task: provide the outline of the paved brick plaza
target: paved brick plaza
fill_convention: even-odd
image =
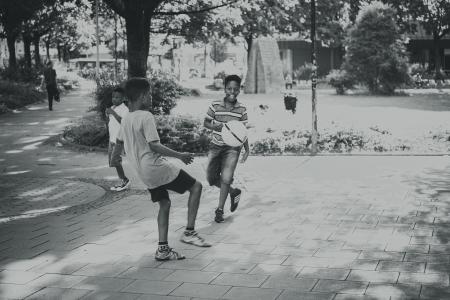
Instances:
[[[187,170],[203,181],[204,187],[197,228],[214,246],[208,249],[194,247],[177,242],[186,221],[186,196],[173,196],[169,241],[171,246],[188,256],[184,261],[157,263],[153,257],[157,243],[156,222],[157,206],[151,203],[143,185],[132,175],[133,189],[114,195],[108,189],[114,174],[106,165],[106,153],[77,153],[47,145],[37,145],[35,149],[18,152],[14,139],[24,139],[17,135],[26,118],[35,117],[34,122],[45,116],[46,122],[68,118],[80,104],[72,104],[68,99],[64,104],[68,111],[57,111],[53,116],[39,109],[6,119],[11,132],[17,132],[8,142],[2,141],[0,147],[5,156],[0,161],[0,186],[3,191],[0,196],[0,299],[279,299],[450,299],[449,277],[450,263],[449,203],[450,199],[450,158],[439,156],[419,157],[368,156],[284,157],[250,157],[247,164],[239,166],[236,182],[245,189],[239,209],[232,215],[226,210],[226,222],[218,225],[212,221],[214,208],[217,203],[218,191],[207,186],[204,180],[205,157],[198,158]],[[34,127],[26,135],[36,135],[47,127]]]
[[[450,195],[445,189],[448,178],[446,157],[252,157],[246,166],[241,167],[238,182],[246,187],[240,208],[234,215],[228,214],[224,224],[212,223],[212,212],[216,203],[217,191],[205,186],[197,229],[215,245],[209,249],[196,248],[177,241],[185,222],[186,212],[185,197],[174,196],[171,217],[170,244],[187,256],[187,260],[161,263],[153,259],[157,239],[156,226],[156,209],[143,189],[137,188],[122,194],[100,193],[94,184],[80,183],[76,185],[90,191],[84,194],[84,203],[69,201],[67,210],[51,213],[41,212],[12,220],[2,217],[0,247],[0,294],[2,298],[53,299],[182,299],[409,299],[448,299],[450,260],[448,203]],[[202,157],[189,171],[200,177],[205,161]],[[18,190],[23,196],[22,179],[9,188],[9,196]],[[39,192],[27,197],[29,204],[39,197]],[[2,203],[9,198],[1,196]],[[75,185],[76,180],[66,181]],[[54,197],[57,204],[61,197]]]

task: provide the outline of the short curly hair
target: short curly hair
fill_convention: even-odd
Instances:
[[[127,98],[130,102],[134,102],[141,96],[148,93],[150,90],[150,85],[149,81],[145,78],[138,77],[132,78],[131,78],[125,82],[125,94]]]
[[[232,81],[233,81],[237,82],[240,87],[242,79],[237,75],[233,74],[234,75],[229,75],[225,77],[224,82],[224,83],[226,87],[228,83]]]

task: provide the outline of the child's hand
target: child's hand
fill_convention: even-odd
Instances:
[[[108,107],[110,108],[106,108],[105,113],[108,115],[113,113],[114,112],[112,108]]]
[[[240,161],[240,163],[245,163],[249,155],[249,151],[245,151]]]
[[[194,155],[191,153],[183,152],[185,153],[181,153],[180,158],[180,160],[184,162],[187,165],[192,163],[194,159]]]

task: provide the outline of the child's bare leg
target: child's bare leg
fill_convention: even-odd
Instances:
[[[169,217],[171,203],[172,202],[168,199],[163,199],[158,202],[160,206],[159,212],[158,215],[158,226],[159,238],[159,242],[167,242],[168,240]]]
[[[128,178],[125,175],[124,170],[121,164],[117,164],[115,167],[119,178],[123,180],[125,180]]]
[[[192,230],[195,226],[195,223],[198,210],[202,191],[202,186],[200,182],[196,181],[189,191],[188,210],[188,215],[187,228],[192,228]]]
[[[230,184],[224,183],[222,181],[220,188],[219,203],[218,208],[222,209],[223,211],[225,203],[229,193],[231,186],[230,188]]]
[[[239,156],[239,152],[235,150],[228,150],[225,154],[223,158],[221,174],[220,194],[219,197],[219,208],[224,209],[224,206],[229,193],[233,191],[231,184],[233,180],[234,173]]]

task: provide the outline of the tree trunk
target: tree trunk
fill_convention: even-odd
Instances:
[[[439,34],[436,32],[434,32],[433,35],[434,52],[435,68],[435,79],[441,79],[441,57],[440,53],[441,53],[440,45],[440,41]]]
[[[58,42],[57,47],[58,57],[58,61],[61,61],[62,57],[61,48],[61,46]]]
[[[47,61],[50,61],[50,40],[46,40],[45,42],[46,52]]]
[[[311,31],[310,35],[311,43],[311,62],[313,66],[313,70],[311,76],[312,101],[312,129],[311,140],[312,142],[311,153],[316,154],[318,150],[317,147],[318,134],[317,127],[317,99],[316,95],[317,81],[317,63],[316,56],[317,58],[316,51],[316,4],[315,0],[311,0]]]
[[[31,37],[26,35],[24,36],[23,36],[24,54],[25,65],[27,68],[31,68],[32,64],[31,57]]]
[[[246,36],[245,39],[245,40],[247,44],[247,61],[249,61],[250,55],[251,50],[253,42],[253,37],[251,34],[250,36]]]
[[[203,73],[201,77],[204,78],[206,78],[206,74],[207,62],[207,45],[205,42],[204,49],[204,58]]]
[[[352,0],[354,1],[350,1],[350,13],[349,17],[352,24],[355,24],[356,18],[359,12],[360,8],[360,4],[358,0]]]
[[[40,49],[39,44],[40,46],[40,37],[34,37],[33,41],[34,47],[34,56],[35,64],[36,66],[40,66],[41,64]]]
[[[69,51],[66,43],[64,46],[63,44],[63,62],[67,63],[69,60],[70,56]]]
[[[118,41],[117,22],[117,15],[115,12],[114,17],[114,81],[117,82],[117,50]]]
[[[15,45],[16,37],[9,34],[7,36],[7,41],[9,56],[9,68],[14,69],[16,69],[17,65],[16,54],[16,50]]]
[[[125,16],[127,37],[127,47],[128,69],[128,77],[146,77],[147,65],[147,60],[149,51],[150,35],[150,22],[151,14],[145,12],[143,8],[139,5],[134,5],[134,7],[130,8]]]

